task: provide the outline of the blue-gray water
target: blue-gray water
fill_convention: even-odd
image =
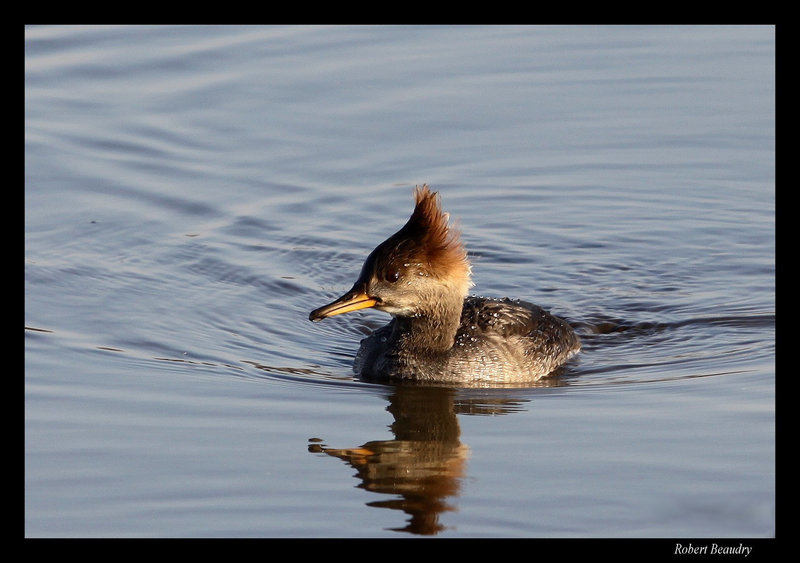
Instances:
[[[775,533],[774,199],[775,35],[773,27],[26,27],[25,37],[25,532],[28,537],[397,537],[426,534],[442,537],[772,537]],[[476,294],[524,298],[547,307],[580,327],[585,349],[551,385],[512,389],[449,389],[371,384],[354,380],[349,366],[363,334],[389,320],[378,312],[359,312],[312,324],[307,313],[349,288],[369,250],[408,219],[415,183],[430,182],[459,226],[471,255]]]

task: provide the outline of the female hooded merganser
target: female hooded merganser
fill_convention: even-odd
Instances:
[[[471,284],[471,268],[458,232],[448,226],[448,215],[442,211],[437,193],[425,185],[415,189],[416,205],[408,223],[371,252],[351,290],[335,301],[311,312],[308,319],[316,321],[332,316],[371,307],[392,314],[393,320],[363,340],[354,363],[354,371],[363,378],[392,378],[441,383],[532,382],[548,375],[580,350],[580,341],[569,325],[536,305],[516,300],[466,296]]]

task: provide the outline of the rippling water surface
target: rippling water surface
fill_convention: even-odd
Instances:
[[[774,28],[764,27],[27,27],[25,34],[25,532],[28,537],[399,537],[771,537],[775,534],[774,198]],[[372,310],[309,324],[307,313],[350,287],[369,251],[408,219],[415,183],[430,182],[460,226],[472,260],[476,294],[524,298],[549,308],[579,328],[585,348],[559,377],[528,388],[457,389],[382,385],[357,381],[349,369],[360,338],[389,319]]]

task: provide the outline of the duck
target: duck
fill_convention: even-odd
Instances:
[[[414,189],[415,208],[405,225],[375,248],[367,257],[352,288],[334,301],[310,312],[309,320],[317,322],[327,318],[369,308],[388,313],[393,319],[362,340],[353,362],[353,370],[361,379],[407,381],[448,384],[509,383],[535,382],[552,375],[581,349],[581,341],[570,324],[535,304],[518,299],[470,296],[472,268],[459,230],[449,223],[449,215],[442,210],[440,195],[425,184]]]

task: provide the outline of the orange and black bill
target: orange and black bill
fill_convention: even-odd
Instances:
[[[319,321],[325,318],[362,309],[375,306],[379,301],[368,296],[362,288],[354,288],[330,304],[321,307],[313,311],[309,315],[309,320],[314,321]]]

